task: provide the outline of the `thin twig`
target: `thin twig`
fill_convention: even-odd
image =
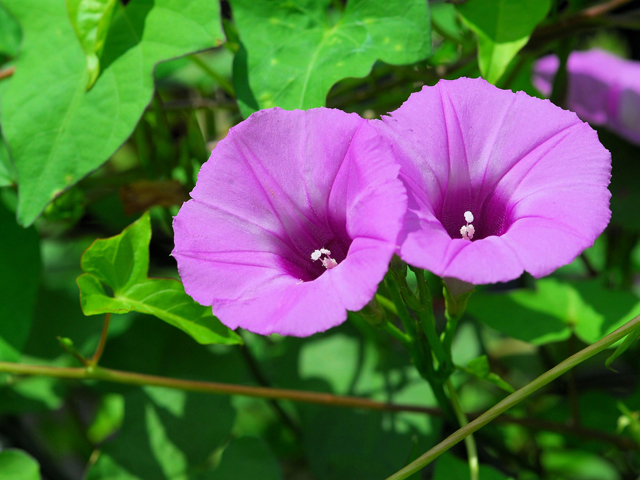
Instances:
[[[79,368],[55,367],[6,362],[0,362],[0,372],[17,375],[42,376],[65,379],[86,380],[99,380],[141,386],[159,386],[181,390],[216,394],[239,395],[259,398],[288,400],[296,402],[319,404],[328,406],[354,408],[379,411],[406,412],[420,413],[435,416],[443,416],[442,410],[438,408],[382,402],[356,397],[286,389],[239,385],[201,381],[193,381],[113,370],[100,367]],[[640,450],[640,446],[628,438],[581,427],[576,427],[543,420],[513,417],[509,415],[501,415],[493,421],[500,423],[511,423],[521,425],[531,429],[552,431],[605,441],[627,450]],[[468,414],[474,420],[484,413]]]
[[[109,326],[111,315],[111,313],[106,313],[100,338],[99,342],[93,357],[89,361],[90,366],[96,366],[98,363],[104,351],[105,346],[108,333]]]
[[[9,68],[2,70],[0,70],[0,80],[2,80],[9,77],[13,75],[15,71],[15,67],[9,67]]]

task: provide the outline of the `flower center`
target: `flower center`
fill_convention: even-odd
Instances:
[[[336,260],[331,257],[331,251],[323,247],[314,251],[311,255],[311,259],[314,261],[320,261],[326,270],[334,268],[338,264]],[[324,256],[326,258],[321,258]]]
[[[466,225],[462,226],[460,230],[460,235],[461,233],[463,239],[466,240],[471,241],[475,233],[475,227],[470,223],[474,221],[473,213],[469,211],[464,211],[464,218],[466,222]]]

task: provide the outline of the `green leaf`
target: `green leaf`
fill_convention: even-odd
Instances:
[[[121,427],[124,416],[125,406],[124,396],[114,393],[112,394],[107,394],[102,397],[94,419],[92,423],[87,430],[87,436],[94,445],[102,442],[108,437]]]
[[[624,341],[620,344],[611,356],[609,356],[605,362],[605,366],[610,369],[612,362],[625,352],[640,336],[640,327],[625,337]]]
[[[21,39],[21,35],[20,26],[0,2],[0,55],[6,55],[10,57],[15,57],[19,50]]]
[[[234,84],[242,114],[246,116],[257,109],[278,106],[287,109],[305,109],[324,105],[326,96],[332,85],[345,77],[365,77],[376,60],[398,65],[416,62],[431,54],[431,34],[427,3],[423,0],[349,0],[343,13],[334,24],[327,17],[339,12],[327,11],[330,0],[291,0],[284,2],[274,2],[270,0],[230,0],[243,47],[236,56],[234,64]]]
[[[39,465],[31,456],[21,450],[11,449],[0,451],[0,478],[4,478],[14,480],[41,480]]]
[[[494,85],[505,72],[510,62],[527,42],[536,25],[546,17],[551,5],[550,0],[470,0],[457,6],[458,11],[471,30],[476,33],[478,40],[478,60],[482,76]]]
[[[583,342],[593,343],[622,325],[640,313],[640,304],[635,296],[627,292],[605,289],[599,280],[576,282],[562,282],[553,278],[536,281],[536,290],[523,289],[512,291],[505,294],[478,294],[471,297],[467,310],[484,323],[509,336],[538,345],[567,339],[573,331]]]
[[[100,72],[100,62],[99,58],[102,53],[107,35],[112,16],[117,0],[66,0],[66,5],[70,20],[87,59],[87,67],[89,74],[89,78],[86,86],[87,90],[91,88],[97,79]]]
[[[84,253],[81,262],[84,273],[77,278],[77,283],[81,293],[81,306],[85,315],[92,315],[108,313],[124,313],[134,311],[153,315],[180,329],[202,344],[238,344],[242,342],[240,337],[222,324],[212,315],[210,307],[201,306],[185,293],[182,283],[174,279],[164,279],[148,278],[149,256],[148,250],[151,234],[149,214],[145,213],[140,219],[128,227],[119,235],[106,239],[96,240]],[[111,289],[113,296],[106,294],[104,285]]]
[[[4,4],[19,21],[24,31],[24,45],[16,65],[16,71],[2,100],[3,130],[19,178],[19,223],[30,225],[53,198],[104,163],[130,135],[153,95],[153,72],[155,65],[159,62],[218,45],[222,42],[218,2],[207,0],[133,0],[125,7],[118,7],[114,13],[100,60],[101,74],[91,90],[85,91],[89,76],[85,56],[71,25],[63,2],[42,2],[38,0],[4,0]]]
[[[229,397],[190,393],[176,390],[154,387],[146,387],[125,397],[125,413],[122,429],[114,440],[104,445],[100,456],[87,475],[87,480],[159,480],[187,480],[195,477],[189,472],[204,465],[208,458],[227,438],[233,424],[235,413],[231,406]]]
[[[30,330],[40,277],[40,259],[39,238],[35,228],[24,229],[17,224],[14,216],[0,201],[0,249],[3,253],[3,258],[0,264],[0,289],[2,301],[0,301],[0,360],[7,361],[18,361],[21,351],[26,342]]]
[[[270,451],[268,447],[261,439],[253,437],[245,437],[233,441],[223,452],[221,463],[217,469],[203,478],[209,480],[284,480],[280,468],[276,459]]]
[[[458,367],[459,369],[464,371],[479,378],[487,381],[510,393],[515,391],[513,387],[503,380],[496,374],[491,372],[487,355],[483,355],[470,361],[466,367]]]

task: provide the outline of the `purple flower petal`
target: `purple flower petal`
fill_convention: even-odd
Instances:
[[[547,100],[534,99],[523,93],[500,90],[481,79],[462,78],[454,81],[440,81],[435,87],[424,87],[388,117],[372,122],[381,133],[391,138],[401,167],[400,177],[407,187],[408,210],[400,237],[402,258],[408,263],[428,270],[442,277],[451,277],[475,284],[502,282],[516,278],[525,270],[539,278],[570,262],[604,230],[610,218],[608,187],[611,167],[610,154],[599,142],[596,133],[572,113],[556,107]],[[465,211],[473,214],[474,237],[471,241],[462,238],[461,228],[466,226]]]
[[[603,125],[632,142],[640,145],[640,62],[623,59],[601,50],[572,52],[567,62],[568,82],[567,108],[574,111],[584,120],[596,125]],[[554,78],[560,64],[557,56],[551,55],[542,58],[534,64],[532,84],[548,97],[551,93]]]
[[[389,144],[367,122],[356,115],[328,109],[314,109],[306,112],[271,109],[259,112],[232,129],[216,147],[209,161],[203,165],[190,201],[186,202],[174,220],[175,240],[174,255],[187,292],[201,304],[211,305],[215,315],[230,328],[242,327],[257,333],[305,336],[336,326],[346,320],[347,310],[360,310],[372,298],[397,247],[396,241],[406,207],[406,197]],[[320,260],[312,261],[311,254],[320,249],[328,249],[338,266],[326,269]]]

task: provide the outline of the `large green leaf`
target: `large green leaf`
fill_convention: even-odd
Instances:
[[[342,15],[333,24],[329,21],[327,11],[330,0],[290,0],[282,3],[270,0],[230,0],[243,47],[239,50],[234,63],[234,83],[240,107],[245,116],[259,108],[278,106],[287,109],[305,109],[324,105],[326,95],[333,84],[346,77],[362,77],[368,74],[377,59],[395,65],[412,63],[425,58],[431,53],[431,35],[427,3],[423,0],[349,0]]]
[[[17,22],[12,17],[2,4],[0,2],[0,60],[3,54],[9,57],[14,57],[18,52],[21,39],[20,28]]]
[[[0,303],[0,360],[9,361],[15,361],[19,359],[21,350],[27,339],[30,330],[37,292],[40,279],[40,261],[39,238],[35,228],[25,229],[16,224],[14,215],[0,201],[0,249],[3,253],[3,259],[0,263],[0,295],[2,299]]]
[[[14,167],[10,160],[8,152],[5,144],[0,134],[0,187],[8,186],[12,185],[15,181],[16,176]]]
[[[73,27],[87,59],[87,67],[89,74],[87,89],[91,87],[97,79],[100,71],[100,62],[99,57],[102,53],[107,35],[112,16],[117,0],[66,0],[67,11]]]
[[[0,478],[14,480],[41,480],[39,464],[30,456],[21,450],[7,449],[0,452]]]
[[[505,72],[510,62],[527,42],[536,25],[546,17],[551,5],[550,0],[471,0],[456,6],[463,19],[476,34],[478,39],[478,60],[482,75],[491,83],[495,84]]]
[[[178,280],[147,278],[149,263],[149,244],[151,236],[149,214],[145,213],[141,218],[118,235],[107,239],[96,240],[84,253],[81,262],[84,273],[77,278],[77,283],[80,289],[82,310],[87,315],[110,313],[124,313],[134,311],[153,315],[182,330],[200,343],[205,344],[215,343],[230,344],[242,343],[240,337],[222,324],[212,314],[210,308],[198,304],[185,293],[183,285]],[[105,290],[105,285],[114,293],[110,296]]]
[[[122,430],[112,442],[105,445],[97,462],[91,469],[87,477],[88,480],[187,480],[195,477],[194,472],[206,468],[208,457],[227,439],[233,423],[235,414],[228,397],[192,393],[155,387],[145,387],[140,391],[135,391],[125,397],[125,413]]]
[[[580,339],[587,343],[593,343],[639,314],[640,306],[638,299],[629,293],[605,289],[599,280],[568,283],[550,278],[537,281],[535,290],[522,289],[509,292],[505,294],[477,294],[472,296],[468,305],[468,311],[484,323],[512,337],[536,344],[543,344],[566,339],[574,332]]]
[[[218,2],[207,0],[132,0],[126,7],[117,9],[113,16],[100,61],[101,73],[92,89],[85,91],[89,77],[85,56],[69,20],[64,2],[42,2],[38,0],[3,0],[6,6],[20,22],[24,32],[23,49],[16,65],[16,71],[1,104],[4,135],[18,174],[20,199],[17,218],[24,225],[30,225],[52,199],[106,161],[131,133],[153,94],[153,70],[156,63],[222,43]]]

